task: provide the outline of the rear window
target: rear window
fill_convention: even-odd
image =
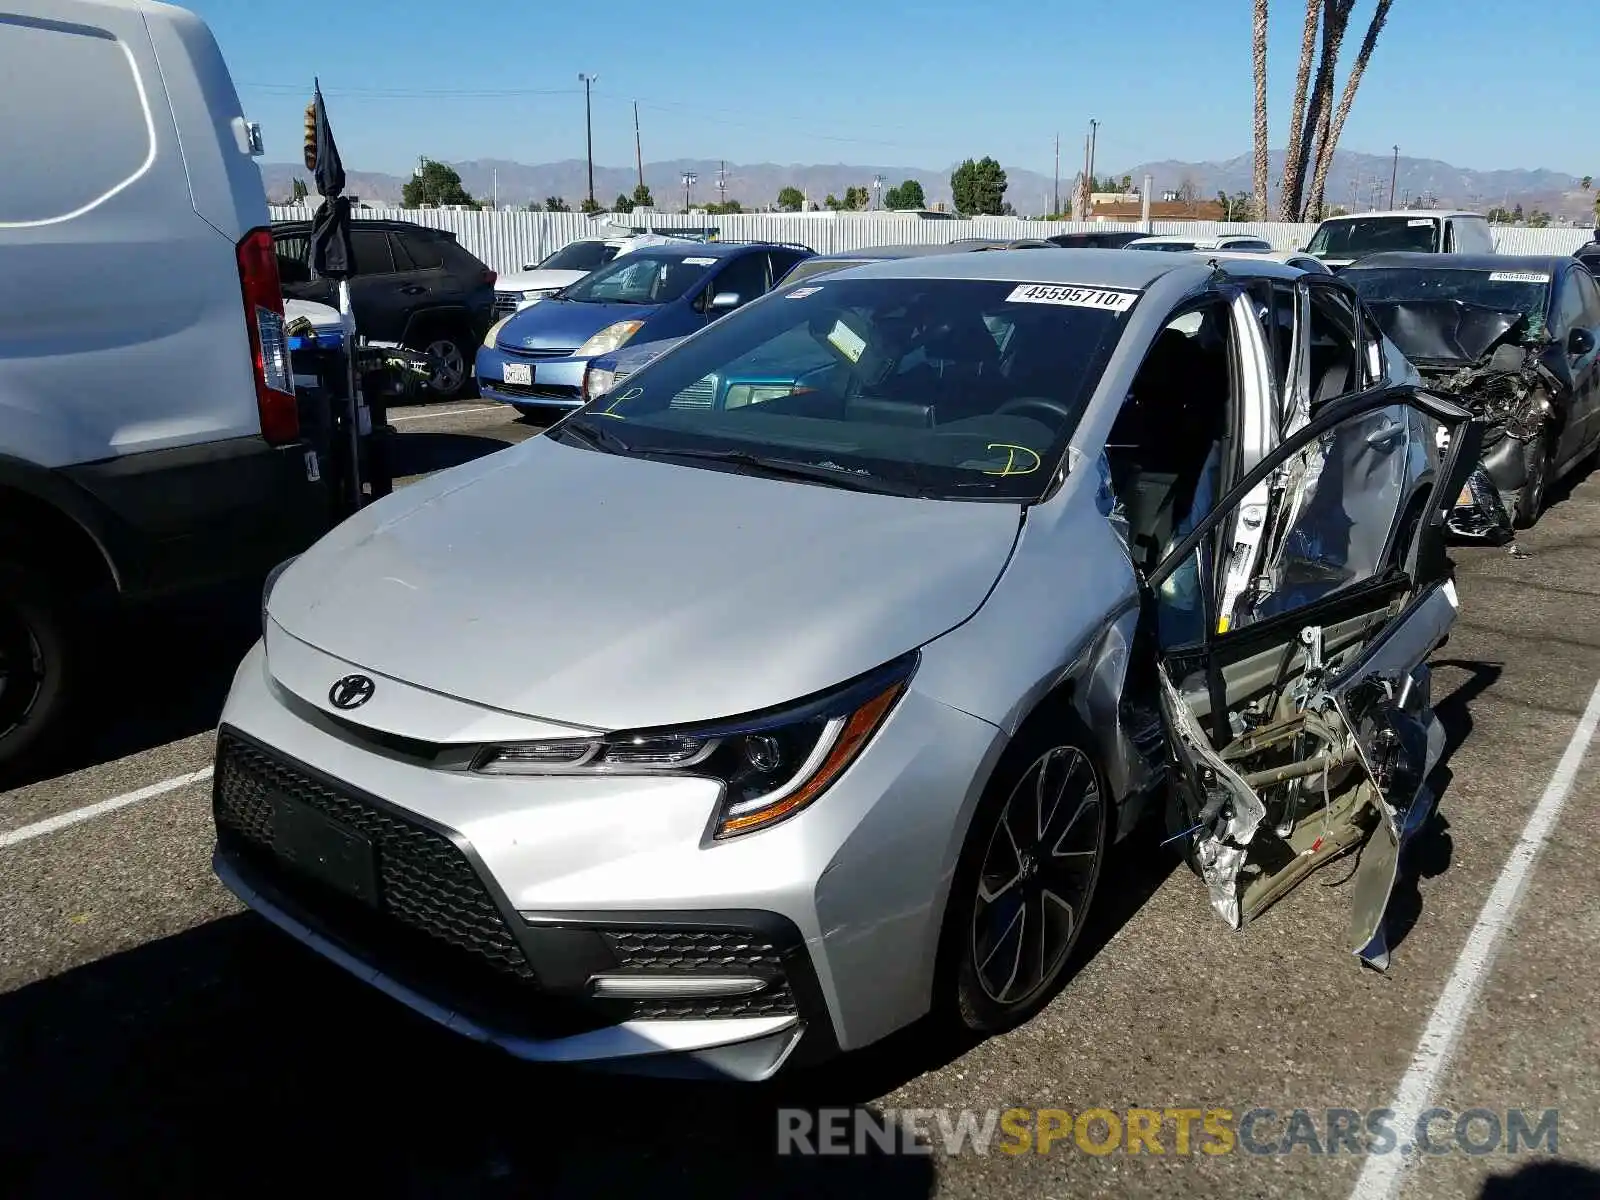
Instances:
[[[420,235],[403,234],[396,236],[395,240],[401,254],[407,257],[414,268],[420,270],[442,269],[445,265],[443,247],[439,240]]]
[[[0,225],[24,225],[61,220],[104,200],[148,169],[154,157],[154,131],[146,97],[129,50],[110,33],[81,26],[44,28],[25,19],[0,13],[0,107],[7,115],[0,123]]]
[[[585,240],[571,243],[552,254],[538,264],[538,269],[592,271],[615,258],[616,249],[608,246],[603,242]]]
[[[1377,218],[1356,218],[1325,222],[1317,231],[1307,248],[1308,252],[1316,257],[1341,259],[1385,252],[1439,252],[1440,222],[1434,218],[1381,217]]]

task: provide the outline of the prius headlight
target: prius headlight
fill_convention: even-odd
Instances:
[[[297,560],[298,555],[282,562],[272,569],[267,576],[263,586],[261,601],[261,624],[264,637],[265,635],[270,597],[275,586],[282,575]]]
[[[669,730],[625,731],[587,739],[548,740],[486,747],[472,762],[475,772],[502,775],[678,775],[717,779],[724,787],[713,836],[721,840],[775,825],[806,808],[826,790],[861,753],[904,692],[918,660],[913,653],[839,687],[788,706],[745,717]]]
[[[484,348],[493,349],[496,345],[497,339],[500,332],[516,313],[512,313],[501,318],[491,325],[485,336],[483,343]]]
[[[617,322],[596,333],[583,343],[575,353],[575,357],[591,357],[610,353],[622,347],[645,323],[641,320],[627,320]]]

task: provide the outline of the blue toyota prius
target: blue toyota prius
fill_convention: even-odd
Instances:
[[[584,402],[584,377],[592,360],[626,346],[686,336],[721,315],[763,295],[797,263],[813,255],[808,248],[772,243],[708,243],[649,247],[623,256],[548,298],[533,303],[493,325],[476,357],[476,376],[481,396],[507,403],[526,413],[548,408],[575,408]]]

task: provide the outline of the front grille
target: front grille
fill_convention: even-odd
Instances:
[[[716,390],[716,380],[714,376],[707,376],[677,394],[669,403],[669,408],[676,409],[708,410],[713,407]]]
[[[219,737],[214,797],[217,824],[260,850],[273,851],[273,795],[289,797],[370,838],[377,852],[382,911],[415,932],[462,953],[519,983],[536,984],[535,974],[470,862],[448,838],[317,780],[226,733]]]
[[[567,348],[530,348],[502,344],[497,347],[504,352],[520,358],[525,358],[538,360],[545,359],[561,359],[568,358],[576,353],[577,347]]]
[[[571,400],[578,399],[580,395],[579,388],[575,386],[536,383],[531,385],[507,383],[502,381],[488,380],[488,386],[496,392],[508,395],[538,399]]]

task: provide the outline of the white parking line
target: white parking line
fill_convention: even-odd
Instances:
[[[1452,1055],[1462,1027],[1504,935],[1510,927],[1534,863],[1567,800],[1600,721],[1600,686],[1598,682],[1566,749],[1492,889],[1442,991],[1392,1103],[1395,1130],[1411,1130],[1428,1104]],[[1397,1194],[1406,1166],[1418,1156],[1414,1151],[1411,1155],[1389,1154],[1368,1157],[1351,1194],[1351,1200],[1389,1200]]]
[[[463,409],[430,411],[423,413],[388,418],[391,423],[466,415],[494,411],[505,411],[509,406],[494,404],[496,405],[477,406]]]
[[[209,766],[200,770],[176,777],[118,796],[63,813],[53,817],[0,834],[0,849],[8,847],[67,828],[128,806],[166,794],[192,784],[210,779],[214,769]]]

